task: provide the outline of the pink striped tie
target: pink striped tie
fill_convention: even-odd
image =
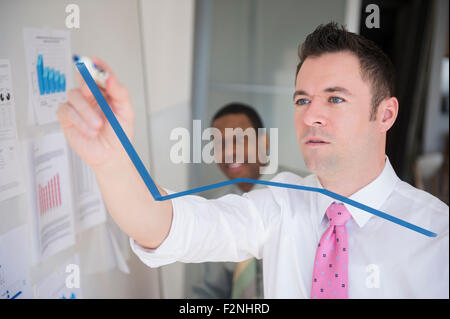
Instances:
[[[325,231],[321,238],[316,251],[313,274],[311,294],[311,298],[316,299],[348,299],[348,243],[347,232],[345,224],[351,217],[346,207],[342,204],[332,203],[328,208],[326,212],[330,224],[329,228]]]

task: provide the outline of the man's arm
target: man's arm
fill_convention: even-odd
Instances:
[[[104,200],[110,214],[121,229],[143,247],[153,249],[157,248],[164,240],[167,236],[169,232],[172,219],[172,209],[171,200],[161,201],[155,201],[133,165],[128,157],[116,162],[111,162],[107,165],[103,165],[94,169],[95,174]],[[168,194],[158,186],[158,189],[163,196]]]
[[[120,228],[142,246],[148,248],[157,248],[168,235],[172,220],[172,204],[170,200],[159,202],[155,201],[130,160],[113,130],[100,109],[84,81],[81,81],[81,88],[69,90],[67,102],[60,105],[58,111],[59,122],[70,145],[75,151],[94,171],[105,202],[109,212]],[[127,89],[118,80],[106,63],[97,58],[91,58],[95,63],[109,72],[110,76],[107,81],[105,90],[101,90],[104,95],[129,139],[132,140],[134,125],[134,113]],[[162,195],[167,194],[164,190],[158,187]]]

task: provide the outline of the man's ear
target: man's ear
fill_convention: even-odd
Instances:
[[[380,128],[380,132],[387,132],[392,126],[397,118],[399,105],[398,101],[395,97],[391,97],[384,100],[379,104],[378,109],[377,120]]]

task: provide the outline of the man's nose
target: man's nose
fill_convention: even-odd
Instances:
[[[321,102],[319,97],[315,97],[313,98],[312,98],[310,103],[308,104],[303,116],[305,124],[309,126],[325,126],[327,123],[327,121],[326,106]]]

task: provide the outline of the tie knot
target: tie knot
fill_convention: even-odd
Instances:
[[[330,222],[330,225],[345,226],[346,222],[352,217],[348,210],[347,209],[344,204],[340,204],[333,202],[328,208],[326,212],[328,218]]]

